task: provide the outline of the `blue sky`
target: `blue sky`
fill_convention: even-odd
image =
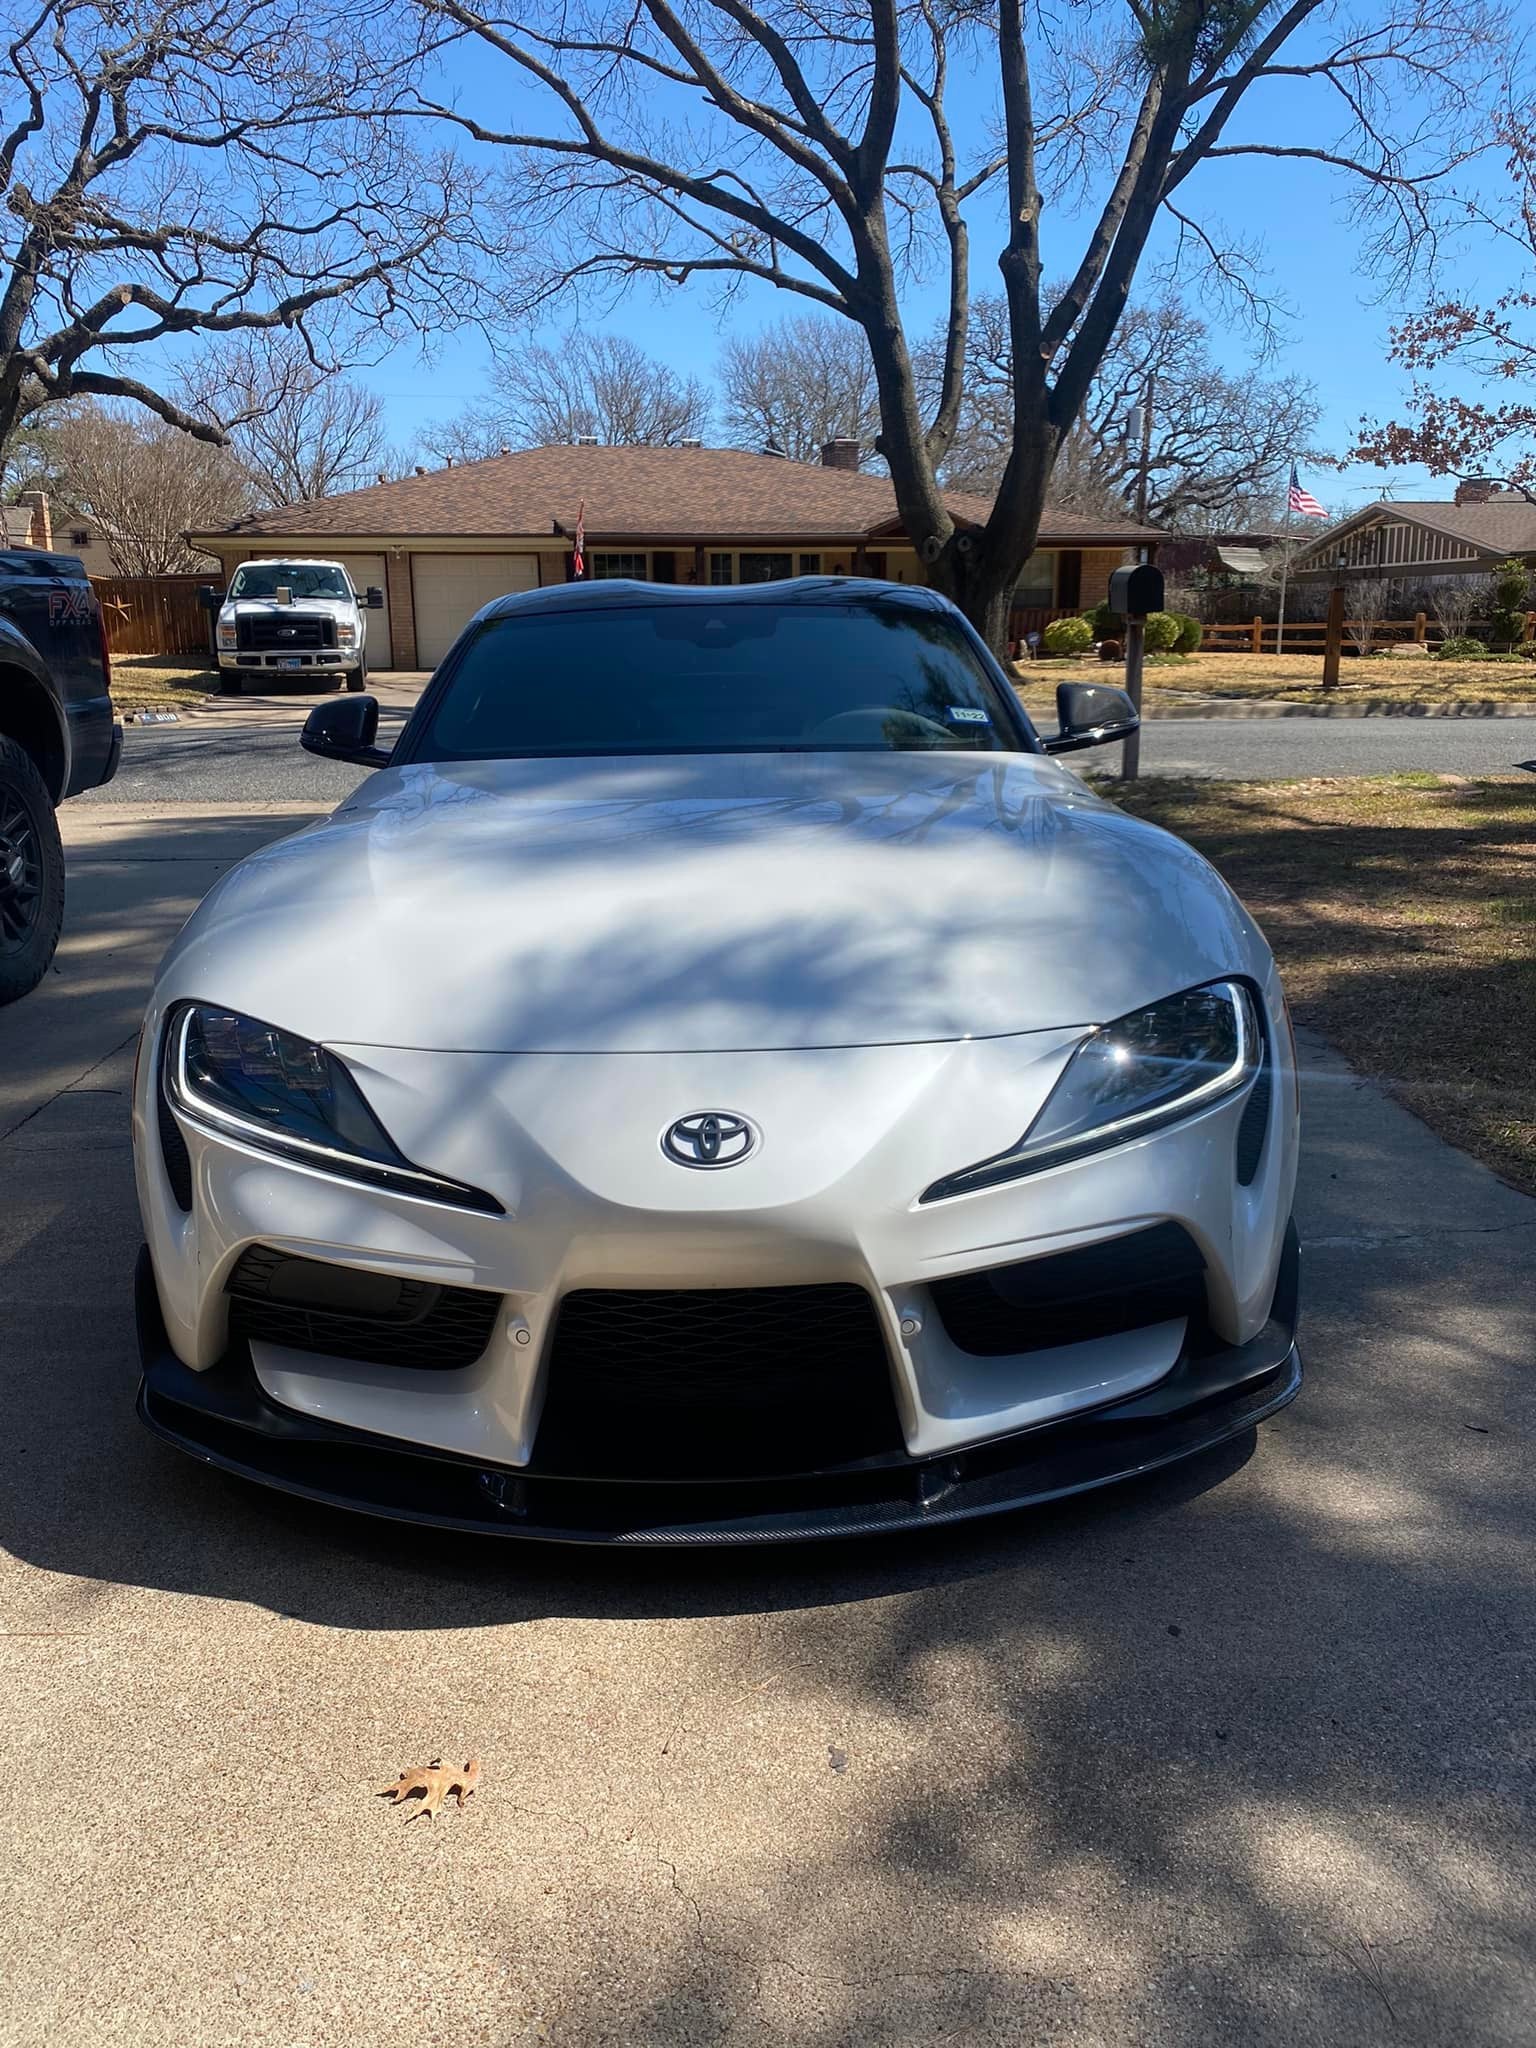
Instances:
[[[1202,167],[1184,188],[1191,210],[1259,245],[1266,290],[1287,309],[1279,323],[1279,346],[1268,367],[1312,381],[1324,409],[1317,444],[1342,450],[1362,413],[1391,414],[1404,389],[1404,377],[1386,359],[1388,328],[1407,306],[1381,296],[1381,281],[1361,271],[1359,230],[1348,221],[1348,193],[1328,168],[1294,160],[1240,158]],[[805,302],[754,284],[722,316],[702,288],[635,289],[611,315],[589,315],[590,325],[620,328],[681,370],[709,376],[725,333],[749,332],[785,313],[806,311]],[[477,332],[445,337],[425,367],[412,349],[400,351],[366,375],[385,402],[392,431],[403,443],[428,422],[452,415],[485,393],[490,345]],[[1338,125],[1321,87],[1273,83],[1242,113],[1239,134],[1294,143],[1335,144]],[[1348,511],[1390,489],[1395,496],[1449,495],[1450,485],[1418,471],[1358,467],[1337,473],[1301,462],[1303,480],[1332,511]],[[503,70],[460,52],[449,82],[478,114],[500,124],[534,108]],[[1253,342],[1194,280],[1188,294],[1203,305],[1218,353],[1231,369],[1243,366]],[[1499,288],[1482,275],[1485,252],[1467,244],[1451,252],[1441,281],[1472,298]],[[987,79],[953,79],[950,103],[958,134],[978,128],[987,115]],[[1057,214],[1046,219],[1046,265],[1057,275],[1075,261],[1084,222]],[[984,210],[973,221],[973,290],[991,290],[998,236],[995,219]],[[934,284],[916,283],[907,294],[908,333],[925,333],[941,307]],[[562,316],[544,331],[548,339],[567,324]]]

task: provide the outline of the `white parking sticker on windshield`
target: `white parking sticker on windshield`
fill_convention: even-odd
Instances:
[[[991,721],[989,715],[984,709],[951,704],[946,709],[946,716],[949,722],[958,724],[981,725],[990,725]]]

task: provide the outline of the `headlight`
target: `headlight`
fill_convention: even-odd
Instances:
[[[929,1202],[1011,1180],[1132,1140],[1244,1089],[1261,1063],[1264,1039],[1256,1001],[1244,983],[1220,982],[1185,991],[1098,1029],[1079,1045],[1027,1133],[1010,1150],[953,1174],[927,1188],[921,1200]]]
[[[178,1009],[170,1019],[165,1040],[164,1085],[176,1109],[197,1125],[317,1171],[420,1198],[494,1214],[505,1213],[500,1203],[488,1193],[421,1171],[406,1160],[380,1124],[346,1067],[324,1048],[248,1016],[194,1003]]]
[[[338,645],[346,647],[354,645],[357,639],[357,628],[355,624],[342,623],[338,625],[337,630]]]
[[[217,625],[217,644],[220,650],[234,650],[238,643],[238,631],[236,622],[220,620]]]

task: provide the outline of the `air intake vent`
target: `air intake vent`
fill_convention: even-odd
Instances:
[[[809,1285],[772,1288],[668,1291],[580,1290],[564,1298],[554,1334],[545,1407],[533,1461],[537,1470],[577,1477],[722,1478],[802,1473],[903,1451],[888,1361],[873,1301],[856,1285]]]
[[[1022,1354],[1109,1335],[1180,1317],[1203,1322],[1206,1306],[1203,1256],[1182,1227],[1169,1222],[1086,1247],[931,1283],[929,1289],[948,1335],[959,1348],[977,1357]]]
[[[1267,1041],[1259,1071],[1253,1082],[1239,1124],[1236,1149],[1236,1175],[1240,1186],[1249,1186],[1255,1180],[1262,1160],[1269,1124],[1273,1086],[1273,1065]]]
[[[165,1069],[171,1054],[171,1033],[167,1032],[162,1049],[157,1094],[158,1133],[164,1166],[173,1197],[181,1210],[187,1214],[192,1209],[192,1176],[188,1147],[169,1103]]]
[[[327,1355],[426,1370],[462,1368],[477,1361],[489,1343],[502,1297],[482,1290],[440,1286],[390,1275],[292,1257],[260,1245],[243,1253],[228,1281],[231,1336]]]

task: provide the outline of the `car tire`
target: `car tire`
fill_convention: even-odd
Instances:
[[[51,797],[29,755],[14,741],[0,737],[0,1007],[21,998],[39,983],[53,959],[62,926],[65,891],[64,857]]]
[[[347,691],[356,693],[364,690],[366,686],[366,667],[359,666],[358,668],[347,672],[345,678],[345,686]]]

